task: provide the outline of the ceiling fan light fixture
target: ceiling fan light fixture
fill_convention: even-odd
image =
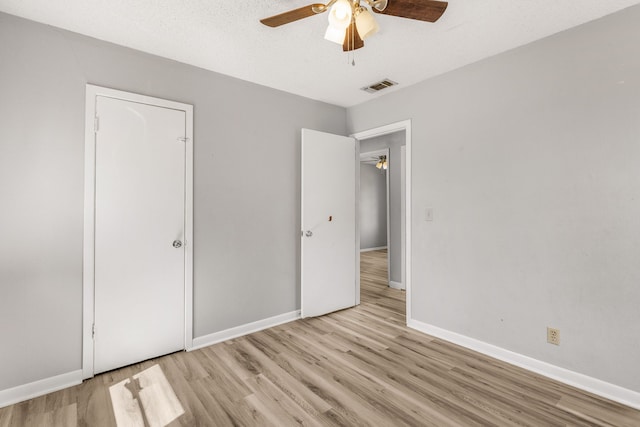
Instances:
[[[326,30],[324,38],[329,41],[342,45],[345,38],[346,32],[346,28],[340,29],[342,28],[337,28],[329,25]]]
[[[379,159],[375,166],[376,166],[377,169],[380,169],[387,170],[388,166],[388,163],[387,158],[385,155],[381,155],[380,157],[379,155]]]
[[[379,26],[377,22],[373,16],[371,12],[364,8],[362,8],[356,16],[356,25],[358,32],[360,36],[363,40],[376,33],[379,31]]]
[[[436,22],[444,13],[447,8],[448,2],[440,0],[395,0],[391,2],[387,0],[327,0],[327,3],[315,3],[294,9],[259,20],[263,24],[270,27],[277,27],[322,13],[328,12],[329,27],[325,33],[325,39],[341,44],[344,52],[352,52],[365,46],[363,40],[378,32],[379,26],[374,17],[375,14],[380,14],[428,22]],[[351,57],[351,64],[355,66],[355,61]],[[362,88],[368,91],[369,88]]]
[[[348,0],[338,0],[331,8],[328,17],[330,27],[341,28],[346,29],[352,21],[353,14],[353,10],[352,5]]]

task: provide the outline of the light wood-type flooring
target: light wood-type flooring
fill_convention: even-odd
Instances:
[[[288,426],[304,425],[359,426],[567,426],[640,426],[640,412],[603,399],[407,328],[404,313],[404,292],[386,287],[386,252],[376,251],[362,254],[361,306],[321,317],[296,321],[192,352],[176,353],[100,375],[79,385],[22,403],[0,409],[0,426],[115,426],[114,404],[124,420],[131,420],[142,413],[138,401],[147,386],[158,401],[142,399],[145,417],[130,425],[158,425],[158,413],[170,411],[167,395],[176,397],[184,412],[168,424],[172,426]],[[168,389],[160,392],[142,381],[135,382],[133,376],[152,371],[165,378]],[[112,396],[116,388],[129,405],[116,404]]]

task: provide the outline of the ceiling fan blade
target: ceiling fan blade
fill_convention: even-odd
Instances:
[[[317,14],[313,11],[313,7],[323,7],[325,4],[312,4],[307,6],[306,6],[266,18],[260,20],[262,24],[272,27],[276,27],[296,21],[305,18],[312,16]]]
[[[389,15],[430,22],[436,22],[443,14],[448,6],[447,2],[432,0],[389,0],[387,7],[382,11],[378,11],[375,7],[371,9],[378,13]]]
[[[355,50],[364,47],[364,42],[359,35],[354,21],[352,21],[348,28],[346,32],[345,37],[343,44],[343,50],[344,52]]]

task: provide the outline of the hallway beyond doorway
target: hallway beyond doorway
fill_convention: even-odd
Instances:
[[[390,315],[401,316],[402,324],[405,325],[406,295],[405,291],[392,288],[388,286],[388,261],[386,248],[379,250],[360,252],[360,276],[361,284],[360,288],[361,298],[361,305],[366,306],[374,306],[382,309]]]

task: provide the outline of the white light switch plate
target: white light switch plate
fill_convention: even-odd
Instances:
[[[433,209],[429,207],[425,208],[425,221],[429,222],[432,221],[433,221]]]

